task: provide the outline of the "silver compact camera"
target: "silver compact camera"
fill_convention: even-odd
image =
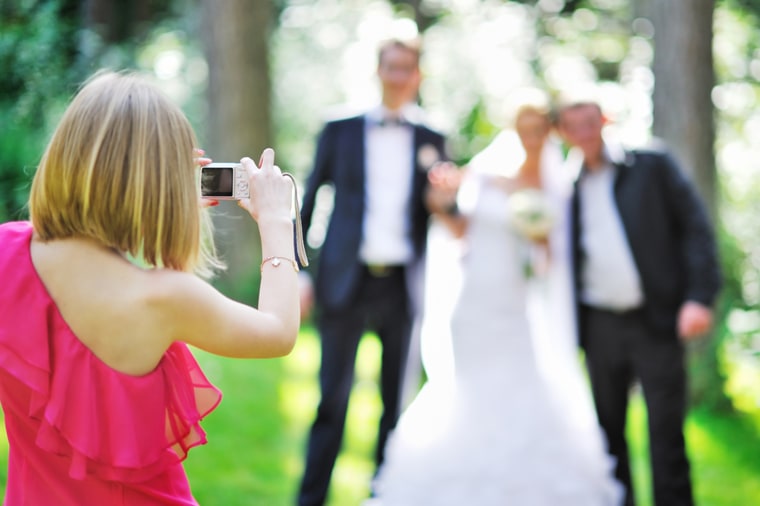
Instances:
[[[201,196],[221,200],[238,200],[250,197],[247,174],[245,168],[239,163],[212,163],[201,167],[200,182]]]

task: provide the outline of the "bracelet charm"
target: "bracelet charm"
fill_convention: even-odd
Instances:
[[[260,270],[263,274],[263,271],[265,264],[270,263],[273,267],[278,268],[282,263],[282,261],[290,262],[296,273],[299,269],[297,262],[294,260],[289,258],[278,256],[269,256],[271,257],[264,258],[261,263]]]

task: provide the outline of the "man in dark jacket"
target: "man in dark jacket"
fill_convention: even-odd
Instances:
[[[318,253],[315,287],[316,317],[322,348],[320,375],[321,399],[309,438],[305,470],[298,499],[299,506],[321,505],[325,501],[333,468],[341,446],[348,402],[353,380],[357,346],[365,331],[375,331],[382,345],[381,384],[383,411],[378,430],[376,458],[378,466],[382,461],[386,438],[398,419],[401,407],[401,385],[414,318],[415,284],[411,278],[424,253],[429,215],[424,203],[428,167],[444,157],[444,137],[423,125],[420,108],[415,104],[420,80],[419,47],[406,41],[392,39],[380,47],[377,72],[382,88],[382,104],[360,116],[328,122],[319,137],[313,170],[307,182],[302,207],[303,230],[311,226],[317,191],[322,185],[331,185],[334,190],[334,205],[324,241]]]
[[[616,476],[627,488],[626,505],[634,505],[625,432],[626,415],[630,388],[634,380],[640,381],[647,407],[655,505],[660,506],[693,505],[690,475],[683,434],[686,405],[687,384],[684,363],[684,343],[703,335],[712,327],[712,307],[720,288],[721,281],[713,231],[706,212],[696,193],[671,156],[661,149],[627,151],[603,139],[602,132],[605,121],[599,104],[589,101],[563,103],[558,110],[558,128],[565,140],[583,154],[573,200],[573,250],[580,341],[585,353],[600,424],[606,433],[610,453],[616,458]]]

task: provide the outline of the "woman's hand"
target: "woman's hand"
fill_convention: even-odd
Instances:
[[[204,156],[205,154],[205,150],[199,148],[195,148],[194,151],[195,158],[194,159],[197,166],[202,167],[211,163],[212,163],[212,159]],[[204,208],[209,207],[215,206],[219,204],[218,200],[206,197],[202,197],[200,200],[200,207]]]
[[[257,222],[269,219],[282,219],[291,220],[291,211],[293,186],[288,178],[283,177],[280,168],[274,164],[274,149],[267,148],[262,152],[258,169],[250,158],[244,158],[240,161],[249,176],[249,186],[250,198],[238,200],[238,205],[247,210]]]
[[[225,297],[208,283],[196,277],[166,269],[158,273],[177,283],[172,290],[162,288],[162,293],[170,293],[166,300],[170,313],[166,318],[175,328],[169,333],[172,340],[178,339],[215,354],[232,357],[275,357],[287,354],[294,346],[300,324],[299,303],[298,267],[294,259],[294,228],[291,218],[293,187],[289,178],[283,177],[279,168],[274,165],[274,151],[266,148],[262,155],[259,169],[248,157],[240,160],[248,175],[250,198],[238,201],[238,205],[248,211],[257,222],[261,243],[261,280],[258,305],[254,308]],[[199,150],[196,160],[200,166],[209,162]]]

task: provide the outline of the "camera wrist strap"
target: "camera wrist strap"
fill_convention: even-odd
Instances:
[[[302,267],[307,267],[309,263],[306,252],[300,210],[298,193],[296,181],[293,175],[284,171],[282,175],[289,178],[293,185],[293,200],[295,211],[295,228],[296,250],[299,262]]]

